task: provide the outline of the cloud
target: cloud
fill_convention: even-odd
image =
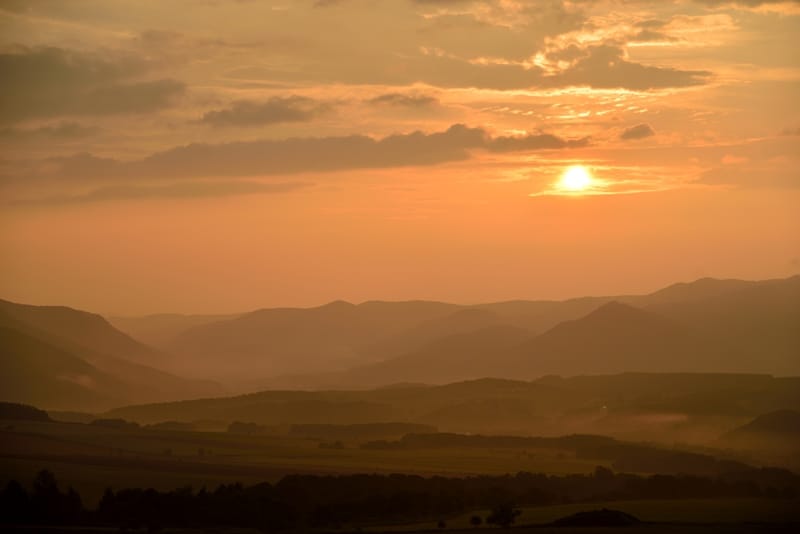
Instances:
[[[56,124],[42,126],[35,128],[24,128],[10,127],[0,128],[0,138],[9,138],[15,140],[67,140],[82,139],[98,133],[100,129],[74,122],[63,121]]]
[[[487,148],[493,152],[508,152],[552,149],[575,148],[585,147],[589,145],[590,139],[587,137],[571,140],[566,140],[550,134],[539,134],[514,137],[497,137],[487,142]]]
[[[800,0],[694,0],[695,2],[712,6],[727,5],[735,5],[747,7],[758,7],[768,5],[783,4],[800,3]]]
[[[184,83],[171,79],[139,79],[148,69],[147,62],[131,57],[105,57],[53,47],[35,48],[22,48],[0,53],[0,77],[4,81],[0,86],[0,122],[15,122],[33,118],[85,115],[101,115],[150,112],[162,109],[170,105],[175,97],[183,93],[185,89]]]
[[[583,56],[561,73],[547,77],[550,86],[575,85],[583,85],[598,88],[621,88],[635,90],[645,90],[676,87],[686,87],[704,84],[711,75],[709,71],[694,71],[648,66],[628,61],[624,56],[624,50],[618,46],[602,45],[586,48]]]
[[[436,165],[441,163],[468,160],[473,149],[497,152],[526,151],[583,147],[588,144],[588,139],[567,140],[548,134],[539,134],[517,137],[492,137],[483,129],[457,124],[442,132],[397,134],[378,139],[360,135],[339,137],[297,138],[211,144],[196,143],[155,153],[140,160],[126,161],[98,157],[87,153],[47,160],[46,166],[55,169],[56,178],[81,180],[108,179],[163,179],[247,176],[261,176],[307,172],[326,172],[349,169]]]
[[[662,32],[649,29],[643,29],[631,37],[630,40],[632,42],[658,42],[673,41],[676,39]]]
[[[120,185],[97,188],[86,193],[69,195],[53,195],[14,201],[11,203],[17,205],[53,205],[80,204],[109,201],[164,198],[175,199],[182,198],[187,199],[229,196],[251,194],[274,194],[290,192],[311,185],[303,182],[267,183],[251,181],[192,181],[157,186],[127,185]]]
[[[211,111],[204,114],[200,122],[216,127],[231,126],[259,126],[279,123],[294,122],[306,122],[311,120],[328,109],[329,105],[320,103],[310,98],[299,96],[290,96],[288,97],[274,97],[264,102],[240,101],[235,102],[227,109]]]
[[[627,140],[637,140],[647,138],[655,135],[655,132],[649,124],[643,123],[625,129],[620,135],[620,139]]]
[[[428,107],[439,104],[439,100],[435,97],[427,95],[413,95],[398,93],[387,93],[375,97],[368,100],[368,103],[380,105],[388,105],[402,107],[414,107],[412,108]]]

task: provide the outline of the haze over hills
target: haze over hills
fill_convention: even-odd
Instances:
[[[15,328],[45,338],[54,340],[72,347],[90,351],[97,355],[111,355],[139,363],[157,363],[163,356],[156,351],[111,326],[108,321],[99,315],[62,306],[35,306],[0,300],[0,321],[6,325],[13,324]]]
[[[610,374],[634,371],[759,373],[781,375],[800,375],[800,277],[757,282],[705,279],[686,284],[677,284],[643,296],[591,297],[561,301],[515,301],[468,306],[426,301],[348,303],[339,301],[315,308],[277,308],[230,316],[154,316],[116,321],[163,343],[153,349],[118,330],[100,316],[63,307],[36,307],[0,301],[0,325],[17,332],[7,334],[6,366],[20,369],[43,354],[64,359],[59,366],[73,370],[59,378],[42,368],[30,375],[31,391],[62,391],[44,386],[67,376],[92,376],[92,381],[71,380],[71,388],[90,388],[80,396],[60,393],[58,398],[7,398],[55,408],[78,408],[67,399],[96,398],[99,409],[134,402],[189,398],[219,394],[221,389],[201,380],[221,381],[232,391],[245,392],[268,388],[333,389],[373,388],[400,383],[442,384],[487,377],[533,380],[544,375]],[[92,367],[79,374],[75,358]]]
[[[30,306],[0,300],[0,319],[2,355],[2,394],[6,400],[32,403],[51,409],[97,410],[125,403],[176,399],[222,393],[222,389],[212,382],[187,380],[139,362],[158,362],[164,356],[114,328],[101,316],[64,307]]]
[[[704,279],[690,284],[678,284],[645,296],[585,298],[561,302],[513,302],[463,307],[445,316],[427,321],[384,342],[375,342],[358,354],[367,362],[341,371],[295,373],[263,381],[262,385],[273,387],[372,387],[400,382],[444,383],[487,376],[530,379],[547,374],[567,375],[637,371],[738,372],[789,375],[800,373],[800,276],[761,282]]]
[[[233,421],[245,421],[268,425],[323,423],[349,424],[393,421],[430,424],[442,431],[480,433],[504,433],[524,435],[554,435],[572,433],[599,433],[633,439],[707,442],[761,414],[780,409],[800,409],[800,378],[776,378],[764,375],[660,373],[626,373],[615,375],[574,377],[570,378],[546,377],[529,382],[516,380],[483,379],[436,386],[414,386],[353,391],[268,391],[233,397],[132,406],[111,410],[106,417],[119,417],[139,422],[218,420],[223,425]]]
[[[165,313],[136,317],[111,316],[107,318],[111,325],[138,340],[150,346],[157,347],[164,346],[181,333],[193,327],[205,324],[233,319],[239,315],[186,315]]]
[[[691,283],[679,283],[647,295],[631,296],[586,297],[561,301],[514,301],[467,306],[435,302],[367,302],[356,305],[339,301],[312,309],[288,308],[265,309],[217,320],[210,316],[151,316],[146,318],[118,320],[117,324],[134,335],[145,323],[149,338],[160,340],[159,348],[170,355],[163,366],[174,372],[191,372],[193,377],[217,379],[243,391],[269,387],[370,387],[400,382],[443,383],[486,376],[533,378],[545,374],[609,373],[636,370],[754,372],[792,374],[800,372],[800,361],[793,356],[800,351],[800,338],[795,327],[800,321],[800,276],[781,280],[755,281],[702,279]],[[617,307],[601,308],[615,301]]]

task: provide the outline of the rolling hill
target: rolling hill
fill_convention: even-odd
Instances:
[[[598,433],[635,439],[706,442],[762,413],[782,409],[800,410],[800,378],[777,378],[765,375],[668,373],[623,373],[625,374],[565,378],[547,377],[533,381],[483,379],[436,386],[414,386],[365,390],[311,391],[267,391],[234,397],[132,406],[116,409],[105,415],[146,423],[177,421],[215,420],[225,423],[239,421],[270,425],[333,422],[340,424],[399,422],[431,424],[445,432],[513,433],[523,435],[554,435],[572,433]]]
[[[160,341],[159,348],[173,356],[164,363],[174,372],[191,372],[195,378],[216,378],[241,391],[266,387],[333,388],[371,387],[401,382],[444,383],[485,376],[532,378],[548,374],[611,373],[641,370],[750,372],[751,373],[800,374],[800,369],[800,286],[800,276],[781,280],[755,281],[705,279],[673,285],[647,295],[579,298],[562,301],[513,301],[466,306],[426,301],[392,302],[371,301],[356,305],[340,301],[311,309],[287,308],[263,309],[237,316],[155,317],[118,322],[122,326]]]
[[[719,441],[719,445],[740,449],[752,449],[791,453],[800,456],[800,411],[785,409],[782,409],[760,415],[751,421],[724,434]]]
[[[100,316],[64,307],[30,306],[0,300],[0,317],[3,385],[2,394],[5,400],[34,403],[52,409],[97,411],[121,404],[196,397],[223,393],[222,389],[212,382],[187,380],[138,362],[145,361],[161,361],[162,355],[115,329]]]

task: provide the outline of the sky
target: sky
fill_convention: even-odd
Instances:
[[[0,298],[32,304],[59,304],[116,315],[237,312],[271,306],[311,306],[333,301],[434,299],[463,303],[649,292],[672,283],[706,277],[757,279],[784,277],[800,273],[800,2],[761,0],[192,0],[1,0],[0,15]]]

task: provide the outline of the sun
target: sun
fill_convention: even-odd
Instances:
[[[567,168],[562,175],[558,185],[559,189],[570,192],[579,192],[587,190],[592,186],[593,178],[589,170],[585,167],[581,165],[574,165]]]

